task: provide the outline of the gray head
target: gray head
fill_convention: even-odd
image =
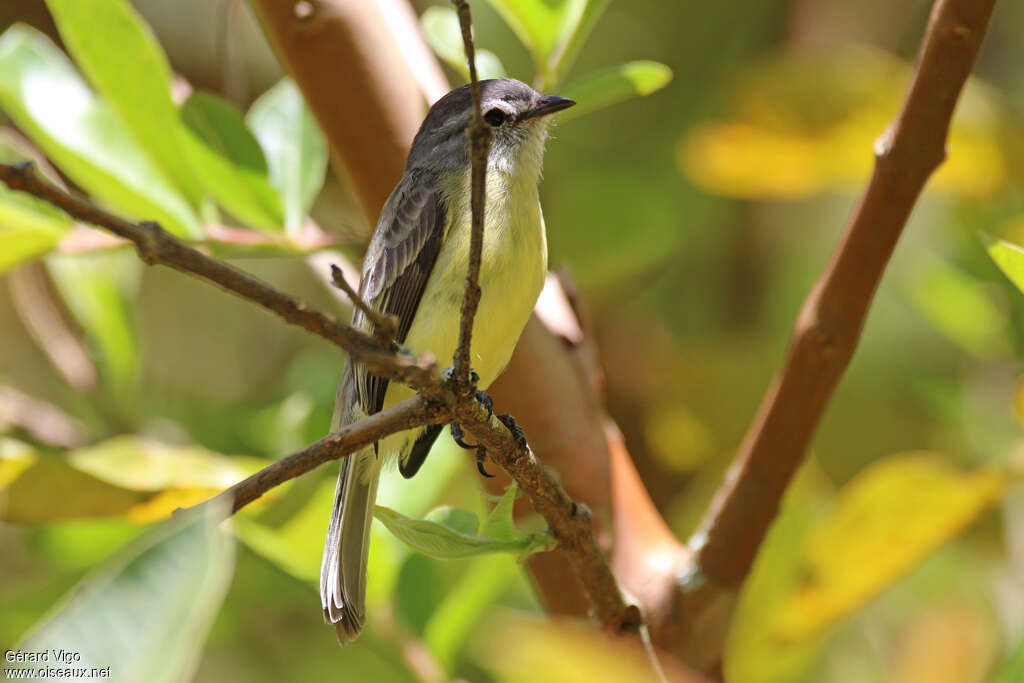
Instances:
[[[480,80],[481,102],[484,121],[493,129],[494,135],[489,158],[489,168],[512,173],[521,165],[539,172],[550,115],[575,104],[571,99],[540,94],[527,85],[515,79]],[[469,165],[469,146],[465,132],[473,116],[472,95],[468,84],[450,92],[433,105],[415,137],[407,163],[406,169],[425,167],[434,170],[466,170]]]

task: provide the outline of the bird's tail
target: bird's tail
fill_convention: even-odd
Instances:
[[[355,640],[362,629],[365,619],[366,572],[370,531],[379,478],[380,467],[374,447],[370,446],[343,458],[326,538],[320,578],[321,599],[325,620],[334,625],[339,643],[344,646]]]

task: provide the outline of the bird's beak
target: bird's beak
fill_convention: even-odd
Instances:
[[[569,98],[557,96],[551,96],[545,95],[539,100],[537,106],[520,115],[519,120],[547,116],[575,105],[575,101]]]

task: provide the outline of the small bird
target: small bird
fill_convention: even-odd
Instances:
[[[451,91],[432,106],[413,141],[404,174],[383,208],[364,260],[359,295],[374,309],[394,316],[398,320],[397,341],[416,354],[430,351],[438,358],[451,358],[456,350],[470,243],[470,152],[466,132],[474,114],[469,85]],[[543,95],[513,78],[480,81],[482,119],[494,131],[487,164],[486,204],[480,282],[482,295],[473,325],[471,363],[478,376],[478,388],[484,391],[505,368],[543,286],[547,265],[546,233],[537,190],[551,115],[575,104],[570,98]],[[322,561],[320,585],[324,619],[334,625],[342,647],[356,639],[365,621],[365,593],[369,535],[380,472],[384,462],[396,459],[402,476],[410,478],[419,470],[443,426],[433,425],[396,433],[342,460]],[[372,375],[350,362],[342,375],[336,405],[333,428],[353,423],[414,395],[408,387]],[[371,331],[372,323],[357,309],[352,316],[353,325]]]

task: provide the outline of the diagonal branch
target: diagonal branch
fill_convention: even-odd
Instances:
[[[959,95],[971,71],[996,0],[936,0],[917,60],[914,75],[898,116],[875,144],[876,163],[873,174],[830,264],[810,292],[798,316],[785,365],[770,388],[726,478],[691,545],[695,547],[699,573],[719,585],[735,590],[746,577],[787,485],[800,463],[830,397],[854,352],[876,288],[917,199],[930,175],[944,160],[948,129]]]

